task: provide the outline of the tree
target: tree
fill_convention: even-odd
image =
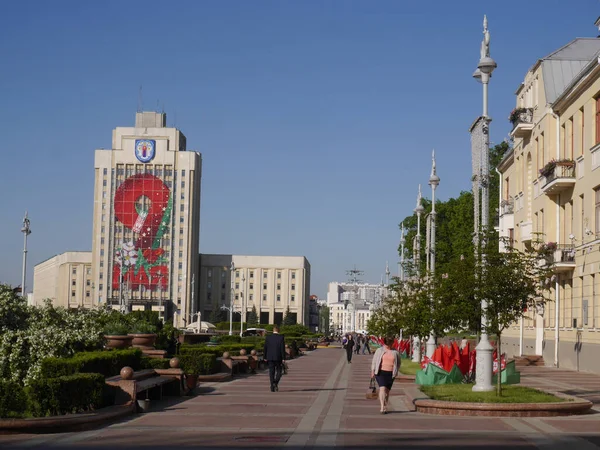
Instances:
[[[289,305],[287,308],[284,316],[282,325],[294,325],[298,322],[296,322],[296,317],[290,312]]]
[[[327,305],[320,306],[319,317],[319,330],[321,333],[328,334],[330,333],[330,309]]]
[[[247,325],[250,327],[254,327],[258,326],[259,322],[259,320],[257,310],[255,305],[253,305],[252,309],[249,314],[248,312],[247,321]]]
[[[210,323],[216,324],[220,322],[226,321],[229,319],[225,317],[224,311],[219,308],[216,308],[212,310],[209,320]]]
[[[485,245],[482,249],[486,260],[478,265],[472,255],[467,255],[455,262],[447,274],[443,274],[438,278],[435,297],[437,307],[448,317],[443,321],[447,324],[480,323],[481,309],[481,299],[487,299],[486,317],[487,321],[485,332],[497,338],[497,351],[499,362],[501,361],[501,335],[506,328],[520,319],[531,309],[545,303],[546,280],[552,276],[552,268],[544,258],[544,254],[538,251],[539,243],[534,243],[532,247],[523,251],[508,246],[508,252],[498,252],[498,240],[493,233],[488,233],[485,239],[479,240]],[[499,369],[497,392],[501,396],[501,375]]]

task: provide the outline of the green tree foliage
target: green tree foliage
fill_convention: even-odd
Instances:
[[[255,305],[253,305],[252,310],[248,313],[247,318],[247,323],[248,327],[254,327],[258,326],[259,322],[259,320],[257,310]]]
[[[330,333],[330,310],[328,306],[324,305],[320,307],[319,316],[319,332],[327,334]]]
[[[287,326],[291,325],[295,325],[297,323],[296,320],[295,316],[291,314],[289,307],[289,305],[287,308],[284,316],[282,325],[287,325]]]
[[[224,311],[219,308],[215,308],[211,313],[209,320],[210,323],[215,324],[228,320],[228,315],[227,317],[226,311]]]

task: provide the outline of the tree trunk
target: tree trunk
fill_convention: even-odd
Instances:
[[[497,396],[502,396],[501,372],[502,371],[501,364],[501,335],[499,332],[497,335],[497,353],[498,361],[497,382]]]

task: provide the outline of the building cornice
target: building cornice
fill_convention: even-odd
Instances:
[[[600,74],[600,56],[597,56],[589,63],[556,100],[552,105],[553,110],[559,115],[581,96],[582,93],[597,79]]]

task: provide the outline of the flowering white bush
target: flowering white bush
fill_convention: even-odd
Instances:
[[[28,307],[24,298],[14,293],[10,286],[0,284],[0,377],[27,384],[39,376],[42,360],[48,357],[68,357],[79,351],[101,348],[102,342],[102,329],[113,313],[108,308],[70,310],[53,307],[49,301],[42,307]]]

